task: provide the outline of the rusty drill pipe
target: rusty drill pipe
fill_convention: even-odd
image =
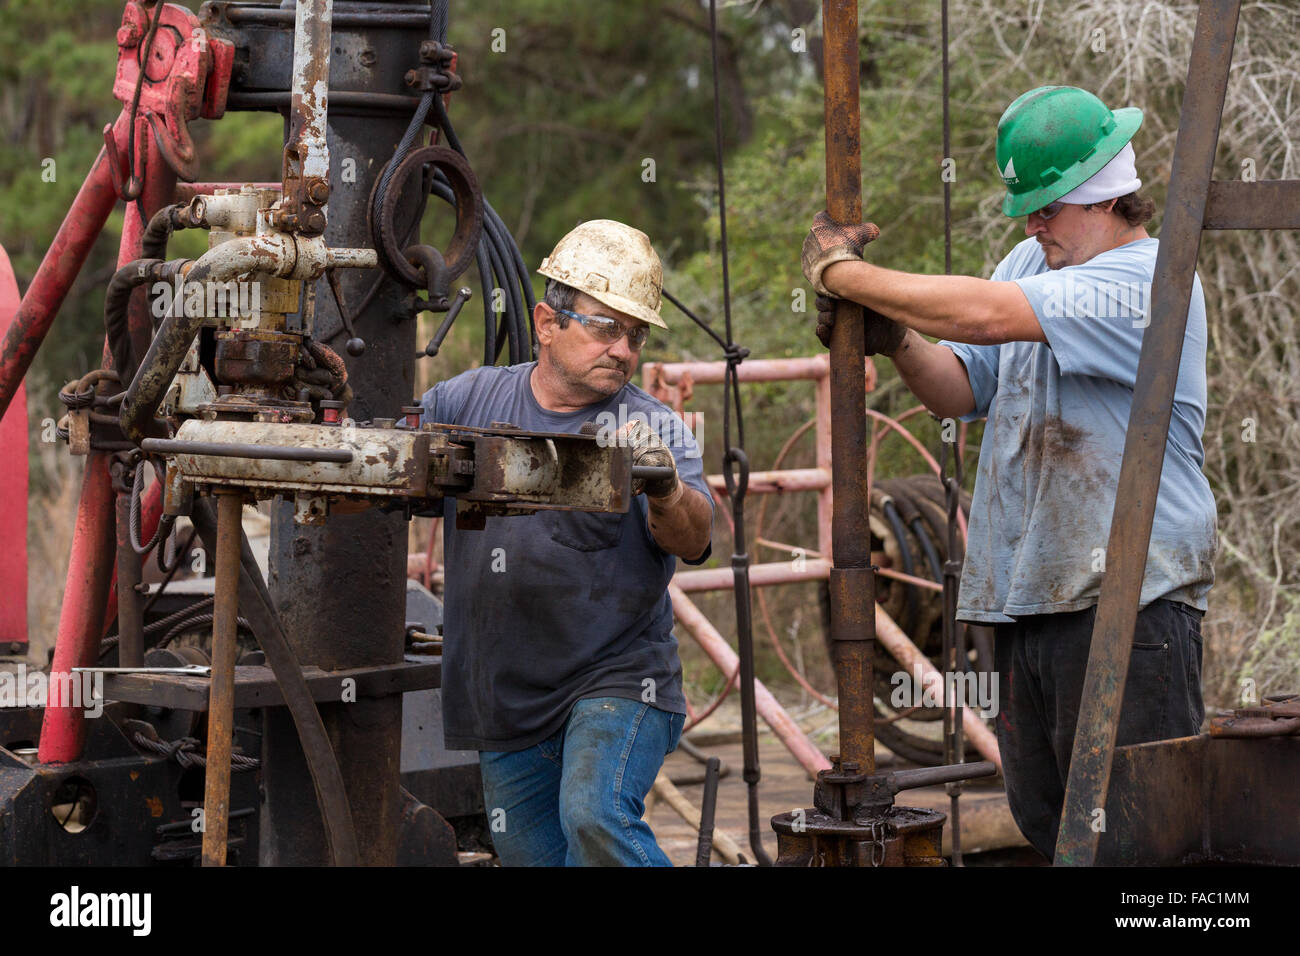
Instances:
[[[293,171],[302,178],[313,177],[327,180],[329,173],[329,158],[327,140],[327,94],[332,36],[332,0],[298,0],[296,10],[289,118],[290,124],[288,151],[301,164],[299,169],[292,171],[286,168],[282,183],[284,196],[291,195],[295,185]]]
[[[1101,833],[1093,826],[1095,809],[1105,807],[1164,458],[1219,131],[1240,6],[1239,0],[1208,0],[1199,7],[1170,178],[1170,188],[1154,272],[1149,327],[1143,335],[1107,547],[1108,570],[1101,584],[1054,860],[1055,865],[1094,865]]]
[[[843,758],[871,774],[875,769],[871,654],[874,637],[874,579],[870,564],[869,514],[866,483],[867,459],[863,315],[861,306],[841,298],[836,305],[836,323],[832,334],[830,383],[832,446],[832,548],[833,566],[830,577],[831,631],[840,697],[840,750]],[[858,16],[856,0],[826,0],[823,5],[827,202],[827,212],[838,223],[851,224],[862,220],[861,187]]]
[[[234,710],[234,671],[237,647],[238,592],[240,577],[240,548],[242,496],[239,492],[218,493],[217,548],[215,559],[215,592],[211,670],[209,693],[202,849],[202,866],[222,866],[226,865]]]
[[[273,672],[296,730],[316,794],[331,859],[338,866],[358,866],[360,856],[351,809],[338,759],[298,660],[288,641],[278,613],[249,544],[240,529],[240,604]],[[195,503],[191,519],[204,545],[213,553],[217,551],[218,532],[217,509],[208,498],[198,498]]]

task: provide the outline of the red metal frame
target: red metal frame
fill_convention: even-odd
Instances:
[[[24,649],[28,641],[27,598],[27,510],[24,506],[0,508],[0,541],[23,543],[19,546],[0,548],[0,653],[16,653]],[[16,412],[0,420],[0,447],[24,451],[7,455],[4,467],[0,469],[0,501],[26,503],[28,492],[28,442],[25,391],[20,382],[13,401]],[[0,331],[7,330],[15,319],[20,301],[20,295],[8,256],[0,246]]]
[[[118,198],[129,200],[118,256],[119,267],[139,257],[146,219],[174,198],[177,176],[193,180],[198,162],[187,124],[197,117],[216,118],[223,114],[233,66],[233,45],[205,34],[195,13],[177,4],[146,5],[138,0],[127,0],[118,37],[119,54],[113,92],[124,108],[115,122],[105,129],[105,142],[7,330],[0,351],[0,413],[7,431],[22,430],[22,447],[26,447],[26,408],[6,417],[5,413],[21,393],[22,380]],[[110,604],[115,566],[115,511],[106,452],[92,451],[87,458],[53,665],[55,675],[93,663],[112,611]],[[68,762],[80,758],[85,738],[84,714],[64,704],[46,708],[39,748],[41,762]],[[136,295],[128,311],[128,327],[133,341],[143,354],[151,329],[144,296]],[[17,487],[19,467],[12,460],[20,457],[24,500],[26,456],[10,456],[0,487]],[[156,494],[145,501],[144,534],[152,536],[161,506]],[[146,40],[153,15],[159,19],[145,59]],[[135,124],[134,156],[123,155]],[[24,639],[26,584],[16,592],[24,604]],[[111,355],[105,343],[104,367],[111,367]],[[139,98],[134,113],[130,107],[138,88]],[[2,565],[0,572],[12,574],[12,566]],[[14,529],[4,527],[5,541]],[[7,548],[9,555],[26,549]]]

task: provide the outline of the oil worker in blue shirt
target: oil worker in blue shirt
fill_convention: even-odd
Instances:
[[[1150,293],[1158,244],[1145,230],[1155,205],[1140,195],[1132,139],[1143,119],[1139,108],[1110,110],[1094,95],[1073,87],[1039,87],[1016,98],[998,122],[997,164],[1007,189],[1002,208],[1007,217],[1026,215],[1025,238],[998,265],[991,278],[906,274],[865,263],[860,254],[879,231],[872,223],[841,226],[819,213],[803,248],[804,271],[819,293],[866,305],[868,352],[888,355],[909,389],[939,418],[988,419],[980,452],[957,615],[960,620],[992,624],[1003,706],[996,723],[1010,810],[1028,841],[1050,859],[1054,853],[1144,329],[1149,321]],[[1203,721],[1201,620],[1214,576],[1217,509],[1202,467],[1207,398],[1205,302],[1199,278],[1195,278],[1118,733],[1118,745],[1197,734]],[[833,301],[821,299],[818,335],[827,343],[833,320]]]
[[[446,748],[479,750],[490,835],[503,865],[670,865],[642,816],[646,797],[667,754],[675,749],[684,724],[685,703],[668,586],[678,558],[695,565],[709,558],[713,508],[697,443],[678,415],[630,382],[651,327],[667,329],[659,314],[663,267],[646,234],[621,223],[594,219],[566,234],[538,271],[549,283],[533,314],[540,349],[537,361],[509,367],[481,367],[441,382],[423,396],[424,421],[482,427],[504,421],[528,431],[578,433],[591,421],[601,438],[631,444],[634,465],[673,466],[673,476],[632,484],[635,496],[627,514],[544,511],[529,516],[487,517],[484,530],[458,530],[451,518],[444,522],[446,563],[443,688]]]

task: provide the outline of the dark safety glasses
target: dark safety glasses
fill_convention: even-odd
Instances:
[[[626,327],[611,317],[581,314],[565,309],[557,309],[556,312],[568,316],[581,324],[599,340],[612,344],[626,335],[629,348],[633,351],[640,351],[648,339],[649,328],[645,325]]]
[[[1055,201],[1040,209],[1030,213],[1031,216],[1036,214],[1041,217],[1044,221],[1048,221],[1055,217],[1064,207],[1066,203],[1059,201]]]

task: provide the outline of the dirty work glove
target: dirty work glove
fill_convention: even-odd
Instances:
[[[658,435],[640,418],[630,421],[619,434],[620,443],[632,447],[632,466],[672,467],[674,473],[667,478],[648,481],[634,479],[632,483],[633,495],[643,493],[652,498],[662,498],[672,494],[679,484],[674,456]]]
[[[892,358],[902,343],[907,331],[907,327],[864,306],[863,310],[865,326],[864,355],[881,354]],[[815,301],[818,314],[816,335],[825,347],[830,348],[831,335],[835,322],[835,306],[841,300],[828,296],[818,296]]]
[[[872,222],[846,226],[838,225],[824,209],[816,215],[802,248],[802,268],[806,277],[820,295],[830,295],[829,291],[822,283],[822,274],[827,267],[837,262],[861,259],[864,246],[878,237],[881,230]]]

